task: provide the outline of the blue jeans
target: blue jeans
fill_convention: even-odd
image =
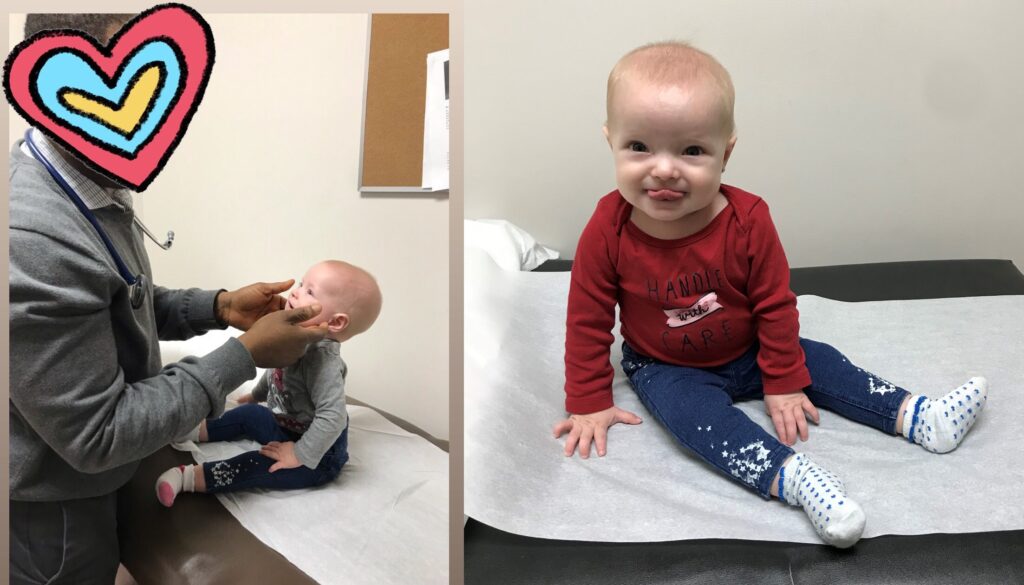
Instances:
[[[268,470],[276,461],[255,451],[247,452],[226,460],[204,463],[202,467],[208,493],[228,492],[258,487],[283,490],[307,488],[320,485],[336,478],[347,460],[347,426],[321,459],[316,469],[311,469],[303,465],[290,469],[280,469],[272,473]],[[246,437],[263,444],[273,441],[297,441],[302,435],[280,427],[271,411],[266,407],[256,404],[245,404],[227,412],[219,418],[207,420],[208,441],[223,441]]]
[[[732,362],[712,368],[699,368],[671,365],[640,354],[623,342],[623,368],[637,394],[645,406],[672,434],[680,443],[723,472],[768,498],[772,480],[783,462],[795,452],[732,405],[734,401],[763,398],[761,371],[757,363],[758,344]],[[803,391],[813,404],[893,435],[899,408],[909,392],[857,367],[838,351],[827,344],[801,338],[800,343],[805,355],[812,384]]]

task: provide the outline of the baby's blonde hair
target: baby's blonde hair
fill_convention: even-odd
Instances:
[[[342,286],[326,291],[332,298],[337,309],[349,315],[349,323],[346,329],[333,338],[339,341],[343,341],[368,330],[376,320],[380,313],[382,305],[382,295],[378,284],[374,276],[364,269],[346,262],[337,260],[327,260],[320,263],[331,269],[342,282]]]
[[[729,73],[714,57],[684,42],[678,41],[664,41],[641,46],[624,55],[613,68],[609,76],[607,86],[607,115],[610,122],[614,95],[619,82],[627,76],[643,81],[662,85],[687,86],[697,83],[710,83],[720,93],[721,105],[720,112],[730,135],[735,132],[734,110],[735,104],[735,91]]]

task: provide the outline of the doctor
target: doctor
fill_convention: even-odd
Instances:
[[[41,133],[30,132],[31,145],[19,140],[12,148],[10,162],[10,583],[113,583],[119,562],[115,492],[135,473],[138,461],[194,428],[202,419],[222,414],[226,395],[256,374],[256,367],[282,367],[296,362],[308,344],[322,340],[327,330],[300,326],[321,311],[319,307],[285,310],[281,294],[293,282],[259,283],[234,291],[172,290],[152,285],[150,265],[135,218],[130,193],[92,171]],[[246,332],[202,358],[190,357],[161,369],[158,339],[184,339],[230,325]],[[81,30],[104,42],[130,18],[128,15],[29,15],[26,20],[26,37],[40,30],[66,28]],[[80,211],[71,200],[77,195],[89,211]],[[98,234],[105,231],[113,247],[107,247]],[[85,217],[92,213],[98,228]]]

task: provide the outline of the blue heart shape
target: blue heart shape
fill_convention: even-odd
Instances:
[[[176,98],[183,77],[181,65],[183,61],[172,46],[161,40],[154,40],[142,45],[131,54],[122,65],[113,87],[109,87],[103,76],[91,63],[76,52],[63,50],[52,53],[39,66],[33,88],[44,109],[63,124],[74,128],[83,135],[133,157],[159,127]],[[140,71],[155,64],[162,68],[164,78],[140,127],[128,138],[93,119],[67,107],[59,97],[60,93],[69,89],[89,94],[116,104],[121,102],[129,89],[128,85]]]

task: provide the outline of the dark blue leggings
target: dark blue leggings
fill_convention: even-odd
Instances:
[[[697,368],[672,365],[638,354],[624,342],[622,366],[634,389],[645,406],[673,435],[678,441],[712,465],[766,497],[779,466],[795,452],[733,405],[733,401],[763,398],[761,371],[757,364],[757,345],[732,362],[714,368]],[[805,355],[812,384],[803,391],[815,406],[825,408],[847,418],[893,434],[899,408],[908,392],[856,366],[830,345],[801,338],[800,343]]]
[[[347,426],[340,436],[322,458],[316,469],[311,469],[303,465],[290,469],[280,469],[272,473],[268,469],[277,461],[254,451],[247,452],[226,460],[204,463],[202,467],[208,493],[227,492],[259,487],[282,490],[306,488],[323,484],[337,477],[348,458],[347,449]],[[263,444],[273,441],[297,441],[302,435],[280,428],[271,410],[258,404],[245,404],[227,412],[219,418],[207,420],[208,441],[223,441],[246,437]]]

